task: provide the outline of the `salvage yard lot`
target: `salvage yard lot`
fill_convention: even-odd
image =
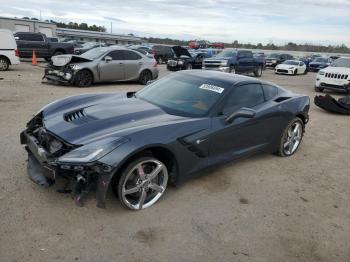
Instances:
[[[170,187],[162,199],[153,207],[139,212],[134,212],[124,209],[112,195],[107,203],[107,209],[98,209],[92,192],[86,200],[83,208],[75,206],[70,196],[57,193],[55,187],[48,189],[41,188],[30,181],[26,175],[26,153],[19,143],[19,134],[33,114],[46,104],[62,97],[83,93],[139,90],[142,86],[136,83],[98,84],[86,89],[41,84],[44,63],[34,68],[28,63],[23,63],[7,72],[0,72],[0,138],[0,249],[1,261],[298,261],[350,261],[350,164],[350,124],[349,117],[329,114],[311,104],[310,119],[302,145],[294,156],[283,158],[272,155],[261,155],[226,165],[208,172],[203,176],[177,188]],[[313,87],[316,75],[312,73],[300,76],[274,75],[272,70],[267,69],[263,73],[262,79],[276,83],[293,91],[309,95],[312,101],[315,94]],[[160,78],[168,73],[164,66],[160,66]]]

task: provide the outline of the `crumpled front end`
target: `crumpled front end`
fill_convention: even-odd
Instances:
[[[49,63],[45,69],[45,73],[42,79],[47,79],[51,83],[70,85],[74,83],[75,73],[79,71],[80,67],[79,63],[90,62],[91,60],[78,56],[74,55],[61,55],[52,57],[52,61]]]
[[[58,179],[63,179],[65,183],[62,188],[56,190],[61,193],[71,193],[76,204],[81,206],[83,198],[92,190],[96,189],[97,207],[105,207],[107,190],[112,176],[112,167],[96,161],[85,163],[73,162],[75,163],[63,163],[59,161],[59,158],[71,151],[81,146],[77,145],[72,145],[64,141],[44,128],[42,113],[40,113],[27,124],[27,129],[22,132],[20,136],[21,141],[28,153],[27,173],[31,180],[40,185],[46,187],[53,186]]]

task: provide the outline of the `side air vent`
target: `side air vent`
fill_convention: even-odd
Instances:
[[[85,114],[83,109],[77,109],[79,110],[72,111],[65,114],[64,115],[64,120],[68,122],[73,122],[71,121],[77,120],[83,117],[85,117]]]
[[[279,97],[274,100],[274,101],[278,103],[279,103],[286,100],[290,99],[290,97]]]

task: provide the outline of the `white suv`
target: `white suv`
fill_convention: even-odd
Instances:
[[[333,62],[330,66],[320,70],[317,75],[315,85],[315,90],[321,93],[324,89],[335,90],[340,90],[350,92],[350,57],[341,57]]]
[[[0,29],[0,71],[6,71],[9,67],[11,65],[16,65],[20,63],[18,55],[18,52],[16,42],[13,34],[10,30]]]

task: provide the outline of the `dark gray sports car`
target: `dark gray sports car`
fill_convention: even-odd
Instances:
[[[275,85],[244,76],[212,71],[189,70],[171,74],[147,86],[138,92],[89,94],[75,96],[56,101],[46,106],[27,124],[27,128],[21,134],[21,142],[29,152],[28,173],[31,179],[44,186],[51,186],[59,177],[67,180],[66,186],[59,192],[73,192],[76,203],[80,205],[82,197],[90,190],[96,188],[97,203],[98,207],[105,207],[106,192],[110,189],[117,195],[122,205],[134,210],[144,209],[153,205],[164,193],[169,182],[179,184],[201,173],[203,169],[242,157],[259,153],[275,153],[281,156],[289,156],[295,153],[301,143],[305,126],[308,121],[309,97],[293,93]]]

